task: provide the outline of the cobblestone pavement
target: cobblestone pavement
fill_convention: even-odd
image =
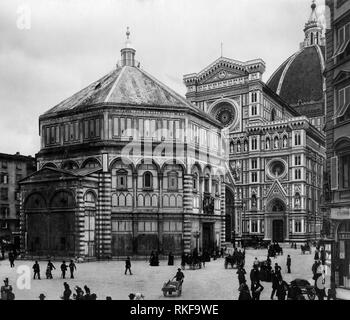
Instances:
[[[60,261],[54,262],[56,268],[53,272],[54,280],[46,280],[45,274],[46,266],[45,260],[40,262],[42,280],[31,280],[31,290],[24,289],[20,290],[16,285],[18,277],[18,266],[27,265],[32,273],[33,261],[16,261],[16,268],[11,269],[7,260],[0,261],[0,279],[8,277],[16,295],[16,300],[23,299],[32,300],[38,299],[39,293],[44,293],[48,299],[57,300],[62,294],[64,281],[68,282],[72,290],[77,285],[82,287],[86,284],[91,290],[97,294],[98,299],[104,299],[109,295],[114,300],[128,299],[128,294],[132,292],[141,292],[147,300],[155,299],[190,300],[206,300],[210,299],[217,300],[238,300],[238,281],[235,269],[224,269],[224,259],[219,258],[206,264],[205,268],[198,270],[184,270],[185,280],[183,285],[182,296],[176,297],[164,298],[161,290],[163,283],[174,276],[181,262],[175,259],[175,266],[167,266],[167,261],[162,260],[159,267],[150,267],[146,261],[132,261],[132,269],[133,275],[124,275],[124,261],[94,262],[77,264],[76,279],[60,279]],[[276,261],[282,268],[282,274],[287,283],[296,278],[303,278],[313,283],[311,269],[314,254],[301,255],[300,249],[284,249],[284,255],[272,260],[273,265]],[[246,254],[246,267],[248,284],[250,287],[249,273],[255,256],[260,260],[265,260],[267,250],[257,250],[247,249]],[[271,283],[261,282],[265,289],[261,296],[261,300],[269,300],[271,291]],[[286,262],[287,254],[291,254],[292,262],[292,273],[287,275]]]

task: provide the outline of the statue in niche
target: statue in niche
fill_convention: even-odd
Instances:
[[[239,140],[237,143],[237,152],[241,152],[241,144]]]
[[[266,140],[266,149],[270,149],[270,140],[268,137]]]
[[[283,139],[283,147],[286,148],[287,146],[287,139],[285,136]]]

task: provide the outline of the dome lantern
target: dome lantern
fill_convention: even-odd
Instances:
[[[303,43],[301,43],[301,48],[310,46],[315,45],[324,45],[325,40],[323,34],[323,27],[319,20],[319,18],[316,10],[317,6],[315,2],[315,0],[313,0],[311,7],[311,13],[309,19],[306,23],[304,28],[305,38]]]
[[[131,42],[129,38],[130,36],[130,31],[128,26],[127,29],[126,34],[127,40],[126,38],[125,46],[121,51],[121,66],[130,66],[134,67],[135,65],[135,56],[136,50],[133,48],[132,47]]]

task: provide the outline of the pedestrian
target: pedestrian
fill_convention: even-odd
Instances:
[[[252,300],[260,300],[260,295],[264,288],[261,284],[259,280],[252,282],[251,288],[252,294]]]
[[[74,279],[74,271],[77,269],[75,263],[74,264],[73,260],[70,260],[69,268],[70,270],[70,278],[73,279]]]
[[[243,266],[241,265],[240,265],[237,271],[239,284],[240,285],[246,282],[245,276],[246,272]]]
[[[60,298],[63,300],[70,300],[70,295],[71,297],[72,292],[69,286],[65,281],[64,284],[64,289],[63,296]]]
[[[168,265],[170,266],[174,265],[174,256],[171,251],[170,253],[169,251],[168,260]]]
[[[274,295],[276,294],[279,284],[279,278],[278,274],[276,274],[273,270],[272,272],[272,292],[270,298],[272,300],[274,299]]]
[[[284,280],[280,280],[278,284],[277,292],[276,297],[277,295],[278,300],[286,300],[286,296],[288,291],[288,285]]]
[[[85,292],[84,299],[85,300],[90,300],[91,292],[89,288],[88,288],[86,284],[84,287]]]
[[[289,254],[287,257],[287,264],[286,262],[287,268],[287,272],[290,273],[291,273],[291,258]]]
[[[259,269],[257,265],[254,265],[250,273],[250,277],[251,283],[259,281]]]
[[[279,263],[275,263],[275,268],[274,266],[275,271],[274,269],[276,275],[280,278],[282,278],[281,271],[281,267],[277,264]]]
[[[62,273],[61,274],[63,279],[65,279],[66,272],[67,270],[67,266],[65,262],[66,261],[63,261],[60,267]]]
[[[75,287],[76,294],[73,294],[73,299],[76,300],[84,300],[84,291],[78,286]]]
[[[129,255],[125,261],[125,274],[126,276],[128,269],[131,276],[132,275],[131,268],[131,261]]]
[[[36,262],[35,260],[35,262],[32,268],[34,272],[34,279],[36,279],[36,275],[39,281],[40,279],[40,267],[37,260]]]
[[[38,300],[45,300],[46,296],[42,293],[41,293],[38,298],[40,299]]]
[[[184,280],[184,276],[185,278],[183,271],[182,273],[181,268],[178,268],[178,270],[176,274],[173,278],[174,279],[182,284]]]
[[[221,258],[225,257],[224,256],[224,248],[221,248],[220,253]]]
[[[319,251],[317,247],[315,250],[314,260],[317,261],[319,260]]]
[[[0,288],[1,294],[1,300],[14,300],[15,298],[15,296],[13,292],[11,291],[13,290],[11,285],[9,285],[9,279],[7,278],[5,278],[4,282],[4,286],[1,286],[1,290]]]
[[[259,261],[256,256],[253,263],[253,266],[259,266]]]
[[[320,258],[322,265],[325,265],[326,255],[326,251],[325,253],[324,247],[321,247],[320,256]]]
[[[9,257],[10,266],[11,268],[15,267],[14,260],[15,262],[15,257],[13,253],[14,252],[9,252],[8,258]]]
[[[52,272],[53,269],[56,269],[52,262],[49,260],[47,265],[46,272],[46,278],[49,279],[53,279]]]
[[[245,281],[239,286],[239,296],[238,300],[252,300],[252,299],[249,288]]]

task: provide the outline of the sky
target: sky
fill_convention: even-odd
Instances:
[[[260,58],[266,62],[265,83],[280,64],[299,49],[299,44],[304,38],[303,28],[311,12],[311,0],[94,0],[1,0],[0,5],[0,153],[19,153],[34,156],[40,149],[38,117],[47,110],[112,70],[120,58],[120,49],[124,48],[126,27],[130,27],[132,45],[136,50],[136,59],[140,62],[143,69],[179,93],[185,95],[185,87],[182,80],[184,74],[198,72],[220,57],[223,42],[223,56],[242,61]],[[323,4],[323,0],[316,0],[319,6]]]

